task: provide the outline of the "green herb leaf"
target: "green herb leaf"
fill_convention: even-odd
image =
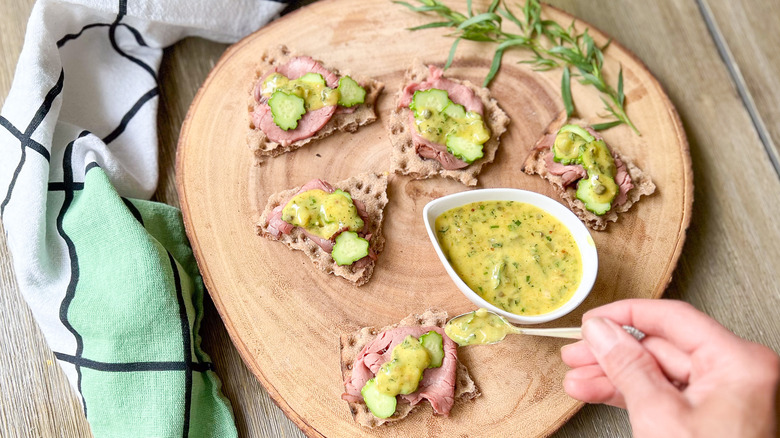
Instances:
[[[508,9],[498,9],[498,13],[503,16],[503,17],[508,19],[522,29],[523,25],[517,17]]]
[[[500,24],[502,18],[498,15],[492,12],[487,12],[472,17],[464,21],[456,27],[459,29],[465,29],[476,24],[485,23],[495,22]]]
[[[427,12],[431,11],[442,12],[448,12],[449,8],[443,5],[434,5],[428,6],[428,5],[417,7],[405,2],[399,1],[395,1],[394,3],[400,4],[406,7],[415,12]]]
[[[404,6],[413,11],[415,11],[416,7],[406,2],[402,1],[396,1],[398,0],[394,1],[393,2],[393,3],[398,4]]]
[[[567,117],[571,117],[573,113],[574,109],[571,95],[570,72],[568,66],[563,68],[562,83],[562,97],[567,116]]]
[[[490,37],[483,34],[469,31],[462,34],[460,38],[473,41],[482,42],[493,42],[496,40]]]
[[[444,69],[446,69],[450,67],[454,58],[454,56],[456,52],[457,46],[461,39],[462,38],[456,38],[451,47],[448,58],[444,67]]]
[[[452,26],[452,22],[431,22],[433,23],[429,23],[422,25],[410,28],[407,28],[407,30],[413,31],[426,29],[431,28],[448,27]]]
[[[487,87],[488,85],[496,75],[501,63],[501,59],[503,55],[503,50],[497,50],[494,55],[493,61],[492,62],[491,67],[487,75],[483,84],[484,87]]]
[[[591,125],[591,128],[595,130],[596,131],[600,131],[604,130],[623,124],[623,122],[619,120],[614,120],[614,121],[596,124]]]

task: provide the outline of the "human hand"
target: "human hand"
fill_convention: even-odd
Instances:
[[[627,409],[635,437],[676,437],[695,436],[718,437],[773,437],[776,431],[775,403],[780,369],[780,358],[769,348],[739,338],[711,318],[684,302],[668,300],[626,300],[609,304],[589,311],[583,317],[583,340],[562,348],[562,359],[570,368],[564,379],[564,389],[571,397],[590,403],[603,403]],[[622,329],[620,325],[632,325],[648,335],[640,343]]]

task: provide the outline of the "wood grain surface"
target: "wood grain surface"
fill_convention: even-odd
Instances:
[[[388,172],[391,147],[385,125],[397,103],[395,93],[403,87],[404,72],[416,58],[443,66],[450,43],[442,30],[397,34],[396,29],[425,22],[390,3],[371,4],[358,0],[333,0],[316,3],[279,20],[228,49],[195,97],[181,131],[177,155],[177,184],[186,228],[207,287],[242,358],[289,417],[309,436],[356,436],[366,431],[353,421],[340,395],[343,391],[337,346],[339,335],[366,326],[385,326],[434,306],[455,315],[474,309],[448,278],[427,238],[421,216],[422,208],[430,200],[467,189],[457,182],[438,178],[419,181],[391,174],[384,232],[387,241],[370,283],[360,288],[312,268],[307,256],[256,236],[254,227],[271,194],[320,178],[335,182],[361,172]],[[677,114],[657,81],[636,58],[614,41],[605,54],[605,74],[614,78],[622,65],[628,114],[644,135],[638,137],[626,125],[603,132],[606,141],[653,177],[658,192],[640,202],[607,231],[592,233],[599,252],[599,277],[589,297],[575,312],[549,325],[576,326],[585,310],[622,298],[653,298],[663,294],[680,254],[691,212],[693,185],[688,148]],[[260,55],[281,43],[333,65],[383,81],[387,89],[377,105],[381,120],[352,134],[335,135],[257,166],[246,144],[247,125],[246,100]],[[450,418],[432,417],[429,406],[399,424],[371,431],[378,436],[520,435],[532,437],[548,435],[580,408],[580,403],[564,394],[561,383],[567,368],[559,359],[560,340],[514,337],[498,346],[461,349],[461,359],[469,368],[483,394],[478,401],[456,406]],[[481,173],[479,187],[516,187],[558,197],[546,180],[521,173],[522,162],[550,123],[563,109],[559,94],[560,72],[539,73],[520,61],[529,59],[529,53],[509,52],[490,89],[511,120],[494,163]],[[492,61],[481,44],[463,42],[448,75],[481,83]],[[596,93],[575,83],[573,92],[579,117],[597,122],[603,106]],[[572,17],[551,8],[547,16],[567,26]],[[316,27],[317,33],[295,33],[295,29]],[[592,32],[598,44],[604,44],[609,37]]]
[[[689,142],[696,185],[692,220],[682,254],[665,296],[693,303],[739,335],[780,351],[780,287],[775,274],[780,254],[780,180],[766,150],[777,145],[780,108],[776,94],[780,84],[774,71],[780,57],[780,46],[770,42],[780,40],[780,31],[771,24],[780,22],[780,6],[771,0],[732,3],[723,0],[673,1],[556,0],[549,2],[607,32],[635,53],[658,78],[679,111]],[[75,398],[17,290],[9,256],[0,233],[0,337],[0,437],[91,436]],[[161,177],[156,199],[177,206],[174,182],[173,159],[179,128],[195,92],[227,46],[189,38],[166,51],[161,73],[160,152]],[[203,334],[205,349],[211,354],[235,413],[240,437],[299,437],[304,435],[278,409],[238,356],[217,313],[207,300]],[[0,104],[4,101],[22,45],[24,30],[33,0],[5,0],[0,23]],[[555,433],[555,437],[630,437],[630,428],[625,411],[601,405],[588,405]],[[722,57],[716,40],[733,56]],[[762,125],[775,132],[767,137],[759,129]]]

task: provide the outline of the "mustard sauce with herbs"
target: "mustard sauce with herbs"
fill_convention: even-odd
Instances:
[[[490,134],[485,125],[481,116],[477,113],[470,111],[455,115],[433,110],[423,110],[415,119],[415,125],[418,132],[422,137],[432,142],[440,144],[445,144],[448,135],[452,134],[456,136],[471,140],[475,143],[482,144],[490,138]]]
[[[481,308],[476,311],[462,315],[447,322],[445,329],[446,334],[459,345],[463,346],[481,344],[490,344],[498,342],[504,339],[507,334],[515,333],[515,328],[499,315],[488,311],[483,308]]]
[[[293,197],[282,210],[282,220],[296,226],[300,226],[310,233],[328,240],[338,232],[343,230],[358,231],[363,228],[364,222],[359,215],[350,195],[343,191],[339,190],[329,193],[319,189],[313,189],[301,193]]]
[[[449,97],[449,93],[445,90],[434,88],[415,91],[409,106],[413,114],[415,128],[419,135],[431,142],[447,146],[449,152],[469,163],[481,157],[481,147],[490,137],[490,133],[480,114],[472,111],[467,111],[465,107],[452,101]]]
[[[511,201],[484,201],[470,204],[443,212],[435,221],[435,230],[444,254],[460,277],[473,291],[492,304],[509,312],[520,315],[537,315],[547,313],[559,307],[569,300],[578,287],[582,277],[582,267],[581,256],[571,232],[559,221],[550,214],[537,207],[526,203]]]
[[[304,100],[304,106],[307,111],[312,111],[327,106],[337,105],[340,96],[337,90],[327,87],[325,81],[321,75],[312,73],[305,75],[300,78],[292,80],[279,73],[275,73],[268,76],[263,83],[262,92],[262,96],[269,97],[276,91],[282,91],[288,94],[296,95]]]
[[[405,338],[403,342],[394,347],[391,356],[391,360],[382,365],[375,378],[378,391],[383,394],[393,396],[400,394],[409,394],[417,390],[424,371],[431,363],[430,355],[417,338],[410,335]]]

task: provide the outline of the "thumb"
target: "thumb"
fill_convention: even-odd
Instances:
[[[610,320],[594,317],[585,321],[582,327],[583,337],[589,346],[591,351],[607,377],[623,396],[626,406],[630,411],[632,406],[653,399],[666,398],[671,395],[674,388],[664,375],[652,355],[635,339],[622,328]]]

